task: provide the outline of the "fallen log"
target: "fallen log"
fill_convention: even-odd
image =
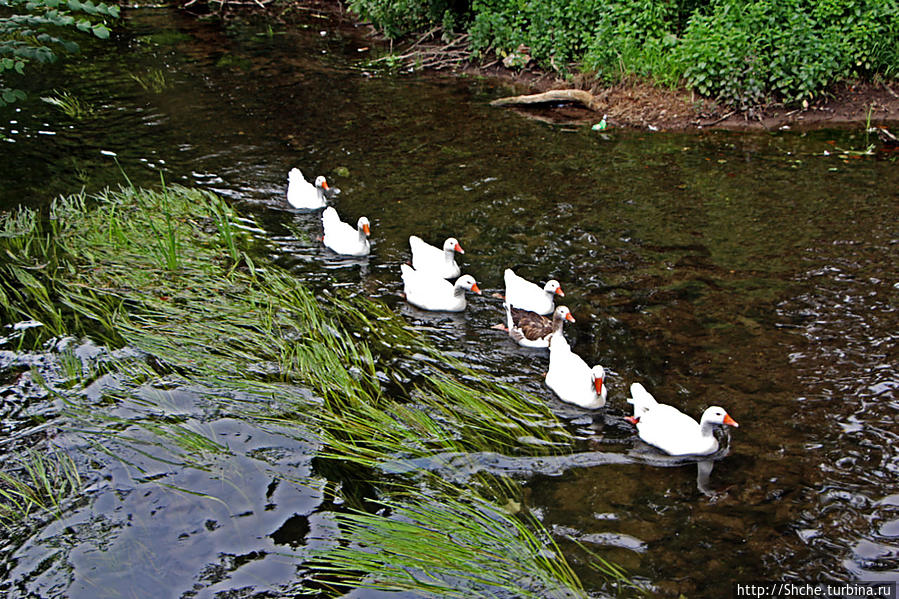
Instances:
[[[599,111],[599,103],[595,97],[587,91],[574,89],[558,89],[536,94],[515,96],[497,99],[490,103],[494,106],[517,106],[535,104],[558,102],[572,102],[577,103],[591,110]]]

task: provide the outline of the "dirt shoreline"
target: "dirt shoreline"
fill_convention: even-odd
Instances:
[[[518,111],[524,116],[553,123],[578,125],[595,124],[605,117],[609,127],[675,131],[699,131],[713,129],[748,131],[800,130],[838,128],[861,128],[868,124],[899,129],[899,81],[887,83],[847,82],[836,84],[824,95],[800,107],[774,104],[740,112],[684,89],[673,90],[637,81],[611,86],[602,86],[597,82],[583,79],[576,84],[563,80],[554,73],[529,67],[521,70],[506,69],[495,56],[481,61],[473,60],[467,52],[438,38],[431,40],[393,43],[394,54],[401,55],[414,53],[405,60],[408,65],[426,65],[418,71],[433,76],[471,76],[492,79],[514,91],[508,95],[538,93],[553,89],[583,89],[591,92],[596,100],[594,111],[570,102],[524,108],[504,108]],[[340,0],[314,0],[267,4],[262,11],[270,18],[290,22],[314,12],[329,19],[342,34],[358,39],[362,46],[390,44],[369,24],[360,22]],[[241,4],[243,10],[254,5],[246,2]]]
[[[597,85],[589,89],[596,99],[597,107],[593,111],[577,105],[558,106],[551,109],[511,108],[527,116],[558,123],[585,124],[598,122],[605,116],[609,126],[657,130],[677,131],[719,129],[747,131],[801,130],[835,128],[859,128],[867,125],[899,128],[899,94],[888,85],[860,82],[836,84],[827,94],[803,107],[776,105],[765,106],[746,111],[738,111],[682,89],[672,90],[638,82],[605,87]],[[528,72],[516,73],[503,68],[484,70],[475,65],[461,69],[463,73],[492,77],[523,90],[517,93],[536,93],[554,89],[573,88],[571,84],[543,73]]]

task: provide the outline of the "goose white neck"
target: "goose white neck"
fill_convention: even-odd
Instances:
[[[703,438],[714,438],[714,429],[717,424],[703,419],[700,425],[700,433]]]

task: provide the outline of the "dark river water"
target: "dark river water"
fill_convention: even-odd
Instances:
[[[365,68],[370,43],[340,34],[329,20],[309,14],[298,27],[209,24],[163,9],[129,10],[117,39],[45,68],[29,67],[29,101],[0,111],[0,207],[47,205],[55,195],[122,183],[118,165],[138,184],[156,185],[160,169],[168,180],[215,190],[259,222],[266,254],[317,288],[342,286],[386,302],[446,351],[544,399],[581,439],[570,457],[484,461],[483,467],[522,481],[528,506],[560,540],[571,537],[619,564],[660,597],[727,598],[735,581],[894,581],[899,579],[899,350],[899,167],[887,155],[851,155],[869,144],[863,130],[799,132],[679,134],[553,126],[487,105],[510,90],[490,80],[379,73]],[[63,515],[0,543],[4,591],[11,597],[144,597],[281,596],[296,591],[303,533],[328,530],[322,488],[269,484],[274,477],[301,478],[314,473],[314,449],[273,426],[263,429],[209,406],[200,389],[145,389],[145,402],[121,403],[117,415],[140,417],[159,404],[229,444],[217,473],[177,467],[179,457],[163,442],[134,433],[133,442],[106,453],[72,431],[58,442],[89,454],[91,468],[102,473]],[[533,280],[559,279],[577,323],[565,329],[577,353],[608,370],[609,405],[593,414],[561,403],[542,385],[548,353],[519,348],[492,326],[501,320],[502,271],[508,266]],[[626,421],[628,386],[637,380],[661,400],[697,417],[709,405],[722,405],[740,423],[710,473],[690,460],[671,460],[641,442]],[[462,315],[432,315],[407,306],[400,297],[399,264],[407,260],[410,233],[435,243],[455,235],[467,251],[460,261],[485,290]],[[337,207],[349,221],[366,214],[372,224],[373,255],[365,261],[335,261],[315,239],[317,217],[286,209],[287,172],[293,166],[342,188]],[[54,413],[53,400],[19,373],[44,366],[48,355],[17,353],[3,343],[3,443],[37,432],[36,415]],[[94,107],[92,115],[76,122],[38,98],[52,90],[68,90]],[[590,591],[601,584],[572,551],[572,561]],[[73,342],[83,355],[106,351],[87,342]]]

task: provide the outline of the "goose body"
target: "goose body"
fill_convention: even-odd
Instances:
[[[297,209],[308,209],[312,210],[324,208],[327,204],[326,203],[325,191],[329,189],[327,182],[324,176],[318,176],[313,184],[306,181],[299,169],[293,167],[288,175],[288,181],[287,200],[290,205]]]
[[[341,220],[336,210],[332,207],[327,207],[322,214],[322,222],[324,231],[323,242],[326,247],[339,254],[351,256],[367,256],[370,252],[370,243],[368,237],[370,233],[370,224],[366,217],[360,217],[355,228]]]
[[[604,383],[605,372],[602,366],[596,365],[591,368],[582,358],[571,350],[570,346],[561,334],[552,337],[549,347],[550,353],[549,367],[545,381],[547,386],[563,401],[574,404],[586,409],[597,409],[605,406],[607,395],[607,389]]]
[[[412,265],[415,270],[427,272],[445,279],[459,277],[461,270],[455,260],[455,253],[465,254],[457,239],[450,237],[445,241],[441,249],[425,242],[420,238],[414,235],[409,237],[409,243],[412,255]]]
[[[513,307],[530,311],[546,316],[554,311],[554,295],[565,296],[558,281],[551,279],[542,288],[518,275],[511,269],[505,269],[504,274],[506,302]]]
[[[504,306],[506,310],[506,321],[509,334],[518,344],[524,347],[545,348],[550,346],[550,338],[554,336],[561,337],[564,321],[576,322],[566,306],[560,306],[556,308],[551,318],[530,311],[512,307],[506,302]]]
[[[636,424],[639,436],[644,441],[672,455],[708,455],[718,450],[719,444],[713,433],[715,425],[726,425],[738,427],[737,422],[732,419],[722,407],[713,406],[706,409],[699,422],[670,405],[658,403],[652,395],[648,393],[639,382],[631,385],[631,396],[627,401],[634,405],[634,416],[627,419]]]
[[[465,291],[470,290],[476,293],[481,293],[474,278],[470,275],[463,275],[453,284],[440,277],[428,272],[417,270],[405,264],[401,264],[401,270],[405,296],[409,303],[425,310],[459,312],[465,310],[467,303]]]

